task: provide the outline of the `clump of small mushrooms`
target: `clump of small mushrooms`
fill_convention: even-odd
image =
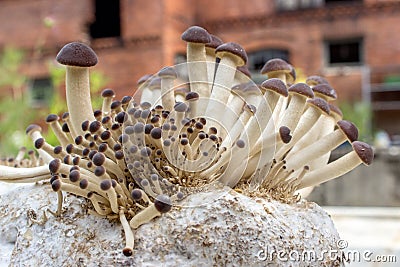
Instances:
[[[38,125],[28,125],[26,132],[34,143],[37,153],[29,151],[29,158],[25,158],[26,149],[22,149],[15,159],[4,160],[0,169],[0,181],[17,183],[49,181],[53,190],[58,194],[58,208],[54,213],[57,217],[62,214],[63,194],[70,193],[87,199],[90,213],[104,218],[119,219],[124,229],[126,240],[123,252],[126,256],[132,255],[134,245],[133,230],[168,211],[188,194],[204,190],[211,185],[226,185],[244,194],[272,198],[288,203],[299,201],[301,191],[342,175],[363,163],[369,165],[373,158],[373,151],[368,144],[357,141],[358,130],[351,122],[343,120],[340,110],[329,102],[336,99],[336,92],[323,77],[309,76],[305,83],[297,83],[294,67],[280,59],[273,59],[267,62],[261,71],[266,80],[260,84],[253,83],[246,67],[247,57],[245,50],[237,43],[224,43],[201,27],[194,26],[187,29],[182,35],[182,40],[187,43],[187,63],[163,68],[156,74],[143,76],[138,82],[137,94],[116,100],[113,89],[106,89],[102,91],[103,103],[101,109],[92,110],[89,82],[89,68],[97,63],[97,57],[93,50],[84,44],[75,42],[65,45],[57,56],[57,61],[66,66],[66,96],[68,111],[60,117],[52,113],[46,118],[46,122],[56,135],[60,144],[54,147],[45,141]],[[328,164],[330,152],[346,141],[352,144],[353,151]]]

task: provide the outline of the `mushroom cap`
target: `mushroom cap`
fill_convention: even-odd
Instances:
[[[155,208],[161,213],[165,213],[171,210],[172,206],[172,202],[170,198],[168,196],[164,195],[158,195],[155,200],[154,203]]]
[[[316,75],[312,75],[312,76],[307,77],[306,82],[309,86],[314,86],[320,84],[329,84],[327,80],[324,78],[320,76]]]
[[[343,114],[341,110],[336,106],[332,104],[329,104],[329,107],[331,111],[330,115],[331,114],[334,118],[335,116],[335,119],[340,120],[343,118]]]
[[[289,93],[296,93],[300,95],[302,95],[309,98],[314,98],[314,94],[312,90],[307,84],[303,83],[298,83],[289,87],[288,90]]]
[[[225,56],[233,56],[235,60],[235,64],[238,66],[242,66],[246,64],[248,59],[247,54],[243,47],[238,44],[233,42],[228,42],[230,43],[225,43],[217,47],[215,52],[217,57],[221,58]]]
[[[267,74],[268,76],[268,73],[279,72],[289,73],[292,71],[293,67],[285,61],[279,58],[273,58],[275,59],[271,59],[266,62],[260,72],[262,74]]]
[[[110,98],[115,97],[115,93],[114,90],[107,88],[108,89],[104,89],[101,93],[101,96],[104,98]]]
[[[219,45],[223,44],[223,41],[218,37],[212,34],[210,34],[211,40],[210,42],[205,44],[206,48],[210,48],[215,50]]]
[[[186,104],[182,102],[177,102],[174,106],[174,110],[177,112],[183,112],[187,111],[187,107],[188,108]]]
[[[187,42],[194,43],[201,43],[206,44],[211,42],[213,40],[212,39],[209,33],[204,28],[197,26],[190,26],[186,31],[182,33],[181,38],[183,40]]]
[[[280,139],[281,137],[282,142],[286,144],[290,142],[292,138],[292,136],[290,134],[291,130],[286,126],[281,126],[279,129]]]
[[[55,114],[49,114],[46,119],[46,123],[51,123],[59,120],[59,116]]]
[[[340,120],[342,121],[338,121],[337,124],[343,133],[344,133],[351,143],[357,140],[358,138],[358,130],[357,128],[352,122],[344,120]]]
[[[284,96],[287,97],[288,95],[288,91],[285,84],[284,85],[283,81],[277,78],[272,78],[265,80],[261,85],[263,89],[274,91],[274,92]]]
[[[245,65],[237,67],[237,71],[238,71],[243,74],[250,78],[251,78],[251,74],[247,66],[248,65]]]
[[[261,88],[260,90],[259,86],[252,82],[249,82],[245,88],[243,89],[242,93],[245,95],[260,95],[261,93]]]
[[[321,111],[328,115],[330,114],[330,110],[329,105],[324,99],[317,97],[315,97],[315,98],[307,100],[307,103],[315,107]]]
[[[294,83],[295,79],[296,81],[296,77],[297,77],[295,68],[291,65],[289,64],[291,68],[291,71],[290,72],[286,74],[286,78],[290,84]]]
[[[145,75],[144,75],[138,79],[137,84],[138,85],[140,85],[149,80],[153,75],[151,74],[147,74]]]
[[[199,99],[199,94],[196,92],[192,92],[194,91],[187,93],[185,98],[187,102],[188,101],[194,101]]]
[[[28,134],[28,135],[33,132],[36,131],[42,132],[42,128],[39,125],[35,124],[30,124],[26,129],[26,134]]]
[[[168,66],[163,68],[158,72],[158,76],[164,78],[175,78],[173,79],[177,78],[177,74],[174,68]]]
[[[352,144],[354,150],[362,161],[363,161],[364,164],[369,165],[372,163],[374,157],[374,153],[372,148],[369,144],[362,142],[358,141],[354,141]]]
[[[318,84],[313,87],[312,88],[315,94],[319,94],[327,98],[328,101],[334,100],[337,98],[337,94],[335,90],[328,84],[324,83],[326,84]]]
[[[148,86],[149,86],[150,89],[157,89],[161,88],[161,78],[159,77],[155,77],[151,79]]]
[[[96,53],[90,47],[85,44],[77,42],[72,42],[65,45],[59,52],[56,57],[56,59],[60,64],[69,66],[84,67],[90,67],[96,65],[98,61]]]

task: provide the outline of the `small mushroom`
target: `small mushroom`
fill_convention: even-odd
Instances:
[[[76,42],[72,42],[64,46],[57,55],[56,60],[61,64],[66,66],[66,97],[68,110],[70,115],[71,125],[69,125],[77,135],[84,135],[84,133],[81,129],[80,126],[83,121],[94,121],[93,109],[91,103],[89,76],[89,67],[96,65],[98,60],[94,51],[88,46],[84,44]]]
[[[59,123],[58,124],[59,117],[55,114],[49,114],[46,119],[46,123],[50,126],[55,135],[56,135],[57,139],[63,147],[64,147],[73,141],[63,132],[63,131]]]
[[[208,98],[210,95],[210,89],[208,84],[207,63],[205,45],[212,41],[210,34],[203,28],[198,26],[191,26],[181,35],[181,39],[187,42],[187,65],[191,91],[198,93],[200,97],[204,97]]]
[[[104,89],[101,94],[102,98],[103,96],[102,108],[101,110],[103,118],[111,114],[111,104],[115,96],[115,94],[114,90],[107,88],[109,89]]]
[[[335,178],[340,176],[352,170],[356,167],[362,163],[369,166],[372,162],[375,155],[371,146],[363,142],[358,141],[354,141],[352,144],[353,150],[340,158],[328,164],[323,167],[313,170],[305,175],[304,176],[299,186],[299,189],[317,185]]]
[[[137,214],[131,219],[130,224],[131,228],[136,229],[141,225],[146,223],[150,221],[156,217],[161,216],[162,214],[167,212],[171,210],[172,206],[172,204],[171,200],[168,196],[164,195],[158,195],[155,200],[154,203],[151,204],[146,208]]]

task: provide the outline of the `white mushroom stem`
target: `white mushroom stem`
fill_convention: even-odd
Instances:
[[[134,236],[131,228],[125,216],[125,214],[123,209],[120,209],[119,214],[119,218],[123,228],[125,235],[125,247],[123,250],[123,254],[126,256],[130,256],[133,254],[134,240]]]
[[[279,123],[280,126],[286,126],[293,131],[295,131],[295,129],[303,113],[307,98],[308,97],[295,93],[291,94],[291,98],[287,108],[285,111],[284,116],[280,122]]]
[[[62,147],[64,147],[71,143],[72,143],[72,139],[70,138],[63,132],[61,127],[58,121],[54,121],[48,124],[50,125],[50,126],[57,139],[60,143]]]
[[[279,148],[278,152],[276,154],[275,158],[278,159],[282,158],[285,153],[292,147],[293,147],[295,143],[303,137],[313,126],[317,121],[321,115],[322,113],[313,106],[310,106],[304,113],[301,117],[299,121],[298,125],[292,134],[292,138],[290,142],[286,144]],[[321,131],[323,130],[321,127]]]
[[[232,92],[228,100],[229,104],[226,106],[223,118],[221,119],[221,123],[225,128],[228,134],[231,130],[236,121],[238,121],[240,115],[243,109],[244,104],[245,102],[243,98],[237,94]]]
[[[146,223],[159,216],[161,216],[161,214],[156,208],[154,203],[153,203],[147,207],[143,210],[141,211],[132,218],[129,224],[132,229],[136,229],[141,225]]]
[[[96,120],[93,114],[93,109],[91,103],[90,89],[89,76],[89,68],[85,67],[66,66],[66,95],[67,105],[70,116],[71,125],[69,125],[74,131],[76,134],[84,136],[85,132],[81,128],[81,123],[87,120],[90,121],[94,121]]]
[[[151,80],[152,79],[148,79],[148,80],[141,84],[138,90],[141,91],[141,96],[140,103],[143,103],[148,102],[146,103],[151,103],[153,94],[151,89],[149,87],[149,83]]]
[[[250,118],[253,116],[256,110],[255,110],[254,106],[251,106],[245,105],[242,112],[239,117],[239,118],[234,124],[230,131],[228,131],[228,133],[227,137],[223,139],[223,141],[221,145],[221,147],[230,147],[238,138],[243,131]]]
[[[205,112],[205,117],[211,117],[218,121],[222,118],[223,113],[220,111],[225,109],[228,100],[230,95],[230,89],[232,86],[234,77],[236,70],[236,63],[231,57],[225,56],[227,57],[222,57],[217,69],[214,83],[213,88],[211,94],[209,103]]]
[[[172,111],[175,104],[174,86],[174,82],[175,78],[171,76],[166,76],[161,78],[161,103],[164,109],[164,110]]]
[[[187,42],[187,65],[191,91],[198,93],[200,97],[205,98],[210,97],[210,89],[208,83],[207,61],[206,57],[205,46],[203,43],[197,43]]]
[[[347,140],[346,136],[339,128],[333,132],[320,139],[316,142],[291,155],[286,158],[287,164],[288,169],[296,170],[301,167],[307,164],[313,160],[323,155],[332,150]]]
[[[317,185],[338,177],[352,170],[362,163],[363,163],[359,156],[355,151],[352,151],[338,159],[328,164],[323,167],[313,170],[305,175],[302,180],[298,188],[299,189]]]

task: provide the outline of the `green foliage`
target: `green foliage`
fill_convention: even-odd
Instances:
[[[356,102],[343,102],[338,105],[342,111],[344,115],[344,119],[352,122],[358,127],[359,131],[359,140],[363,141],[368,142],[372,140],[372,133],[371,126],[372,114],[370,105],[365,102],[360,101]]]
[[[53,85],[54,90],[48,107],[38,109],[31,106],[29,94],[22,94],[23,90],[26,89],[28,78],[20,72],[20,67],[24,59],[24,55],[23,51],[15,48],[7,47],[0,53],[0,87],[13,93],[10,95],[0,98],[0,156],[15,156],[21,146],[25,146],[29,149],[33,147],[31,141],[25,134],[25,129],[29,124],[42,121],[46,118],[46,115],[51,113],[60,115],[68,110],[62,88],[64,87],[65,79],[65,67],[57,65],[53,63],[48,63],[48,72]],[[104,87],[108,80],[103,74],[98,71],[91,71],[90,79],[93,105],[94,108],[100,108],[102,100],[100,96],[99,91]],[[59,145],[54,133],[50,130],[42,133],[47,142],[53,145]]]

